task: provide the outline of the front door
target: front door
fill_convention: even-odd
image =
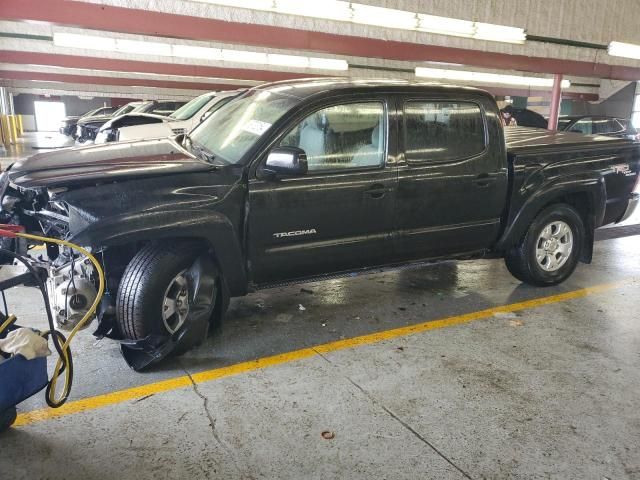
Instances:
[[[306,152],[309,168],[308,174],[299,177],[261,178],[259,173],[249,183],[249,209],[248,226],[250,270],[254,283],[262,284],[351,270],[385,263],[391,256],[391,235],[397,179],[396,167],[389,152],[395,153],[395,134],[390,139],[386,97],[379,96],[346,100],[327,106],[319,106],[294,121],[275,145],[299,147]]]
[[[397,232],[396,253],[400,260],[431,258],[478,251],[490,247],[499,235],[502,215],[506,205],[508,182],[505,146],[497,115],[485,114],[491,107],[484,97],[461,99],[424,99],[407,97],[398,99],[402,118],[400,140],[403,157],[400,163],[396,209]]]

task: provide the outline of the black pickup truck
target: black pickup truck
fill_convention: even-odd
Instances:
[[[400,82],[323,79],[269,84],[253,88],[218,111],[188,135],[42,153],[14,165],[1,177],[2,221],[25,225],[27,231],[68,239],[98,252],[108,276],[108,290],[100,308],[98,334],[120,339],[128,362],[139,369],[175,348],[185,349],[203,339],[210,321],[221,317],[230,297],[244,295],[255,288],[371,268],[445,258],[503,257],[510,272],[520,280],[540,287],[565,281],[580,261],[591,261],[595,228],[623,220],[639,201],[633,191],[639,177],[640,147],[625,139],[514,128],[505,136],[494,99],[482,90]],[[70,294],[91,296],[94,275],[73,265],[69,252],[49,248],[48,254],[57,275],[75,276],[80,286]],[[72,321],[92,299],[67,301],[68,289],[49,292],[60,324]]]

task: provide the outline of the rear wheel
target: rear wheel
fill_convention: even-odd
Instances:
[[[523,282],[538,286],[549,286],[559,284],[568,278],[576,268],[584,244],[585,234],[584,223],[578,212],[571,206],[564,204],[557,204],[549,207],[539,213],[518,245],[509,250],[505,257],[505,262],[510,273]]]
[[[198,344],[203,340],[218,300],[221,280],[213,262],[204,248],[196,242],[185,241],[167,245],[149,245],[138,252],[127,266],[120,283],[116,307],[118,327],[122,336],[134,340],[140,340],[152,335],[165,336],[174,336],[183,338],[176,351],[185,351]]]

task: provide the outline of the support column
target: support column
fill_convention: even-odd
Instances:
[[[558,119],[560,110],[560,106],[562,97],[561,87],[563,78],[563,74],[555,74],[554,79],[550,109],[550,114],[548,124],[548,130],[554,131],[557,130]]]

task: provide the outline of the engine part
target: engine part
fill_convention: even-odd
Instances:
[[[86,314],[93,303],[97,295],[95,284],[95,273],[91,263],[88,259],[70,261],[60,267],[50,267],[47,282],[47,290],[52,312],[57,325],[64,330],[72,330]],[[82,328],[86,328],[91,322],[86,322]]]

